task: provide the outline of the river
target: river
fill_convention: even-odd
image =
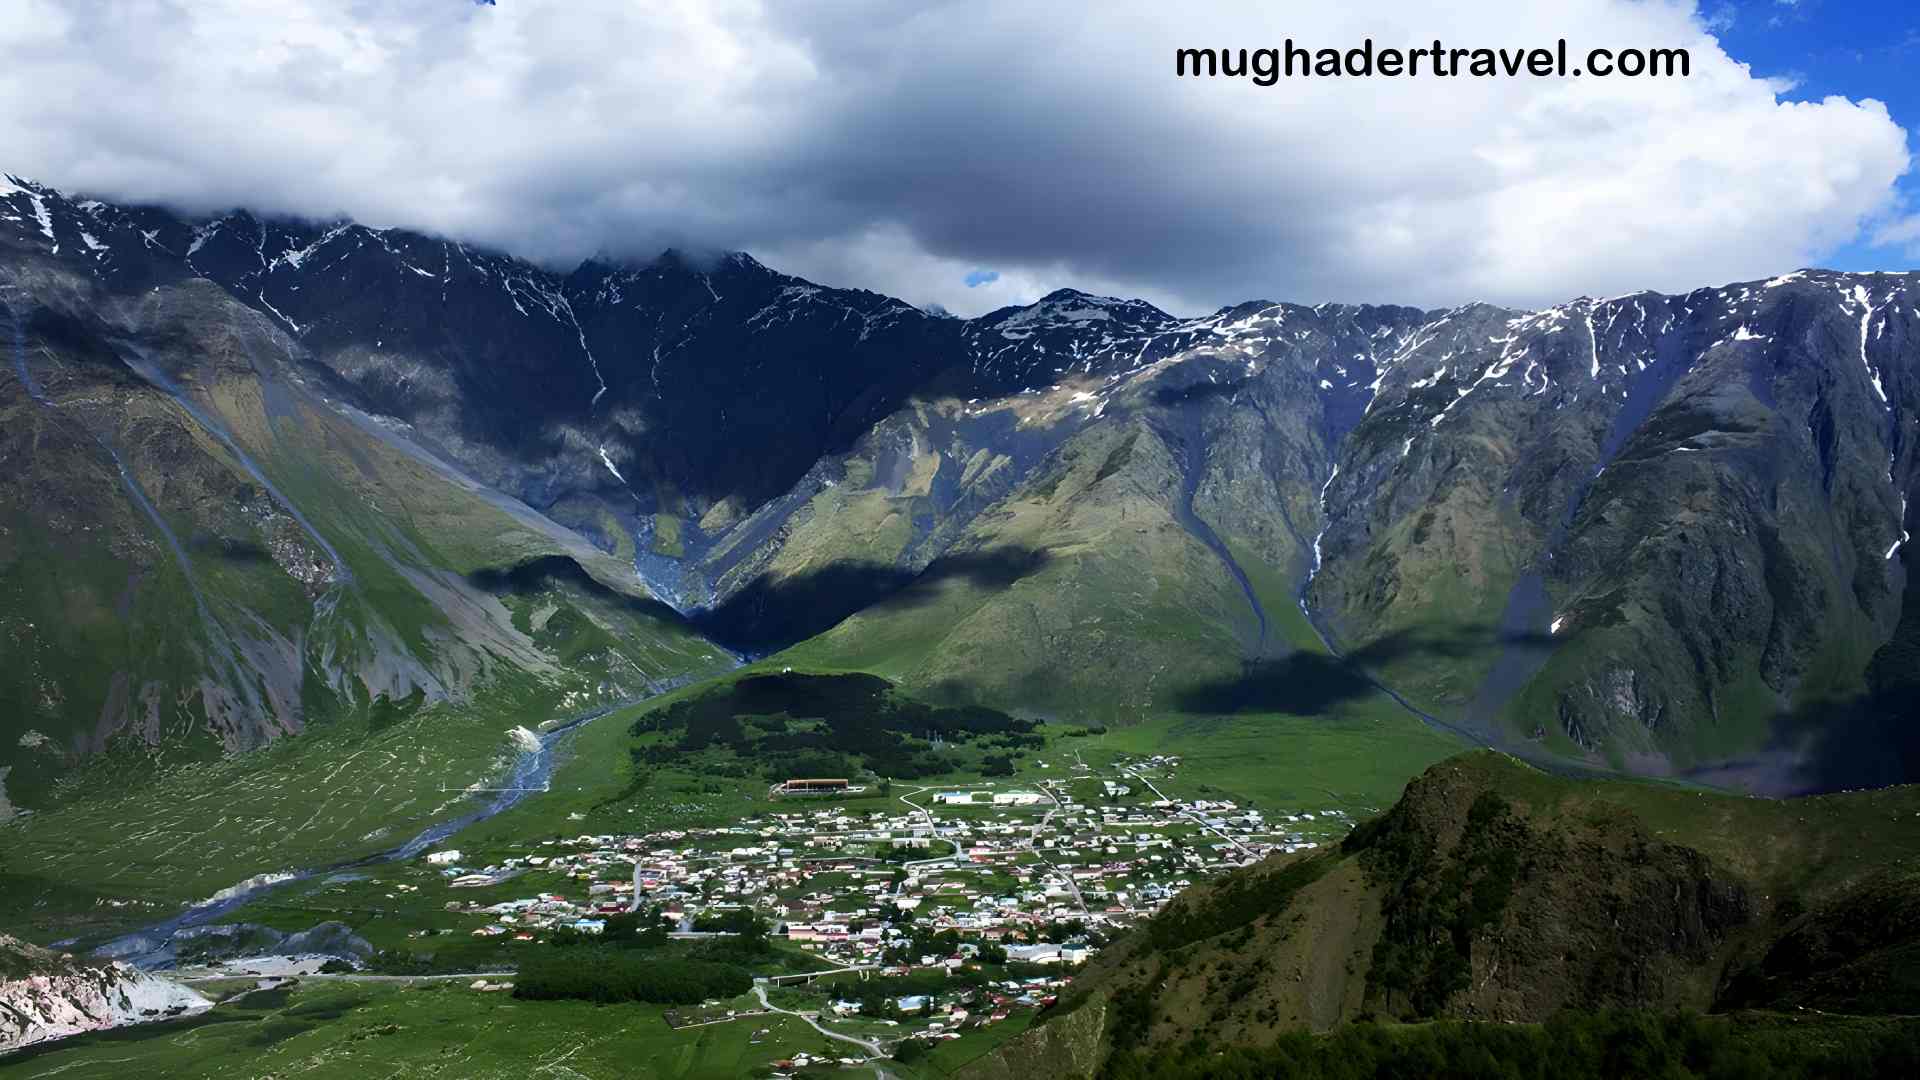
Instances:
[[[572,718],[539,736],[539,748],[520,752],[508,778],[478,806],[457,817],[431,825],[398,846],[374,854],[326,866],[256,875],[160,921],[113,939],[93,950],[95,955],[121,960],[149,969],[164,969],[174,964],[173,939],[181,931],[213,923],[229,913],[281,889],[314,878],[380,864],[409,860],[468,827],[497,815],[522,801],[527,795],[544,787],[551,776],[558,752],[577,729],[614,712],[649,700],[686,683],[684,678],[669,681],[652,694],[611,704]]]

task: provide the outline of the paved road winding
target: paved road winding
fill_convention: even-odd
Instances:
[[[753,990],[762,1006],[773,1012],[794,1016],[803,1020],[821,1034],[828,1038],[857,1045],[868,1051],[873,1057],[887,1057],[878,1042],[864,1039],[832,1031],[819,1024],[815,1014],[790,1010],[771,1005],[766,993],[764,984],[755,983]]]

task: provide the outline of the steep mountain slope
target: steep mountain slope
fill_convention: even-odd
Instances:
[[[1920,840],[1909,825],[1920,808],[1920,788],[1771,802],[1616,781],[1571,781],[1543,774],[1502,755],[1482,752],[1445,761],[1414,781],[1390,812],[1358,828],[1335,852],[1275,858],[1183,893],[1147,925],[1102,952],[1053,1016],[975,1071],[988,1076],[1045,1059],[1056,1075],[1093,1075],[1111,1055],[1147,1054],[1198,1039],[1213,1048],[1267,1045],[1289,1030],[1325,1031],[1364,1016],[1535,1022],[1562,1010],[1619,1007],[1706,1010],[1803,1007],[1839,1013],[1911,1015],[1918,1003],[1912,963],[1920,942],[1912,916],[1920,899]]]
[[[1774,716],[1827,719],[1863,705],[1867,670],[1902,618],[1913,396],[1911,277],[1808,272],[1679,297],[1633,296],[1524,314],[1472,307],[1437,318],[1384,381],[1378,398],[1351,438],[1327,497],[1326,565],[1308,595],[1333,634],[1358,652],[1377,651],[1372,667],[1409,695],[1497,737],[1519,737],[1622,767],[1658,771],[1744,757],[1766,745]],[[1839,753],[1797,760],[1820,784],[1864,780]]]
[[[1311,567],[1317,473],[1358,410],[1342,397],[1376,376],[1362,352],[1344,372],[1322,370],[1326,354],[1405,333],[1415,313],[1402,309],[1306,309],[1283,305],[1257,305],[1078,354],[1089,371],[1061,373],[1059,384],[988,404],[946,403],[961,416],[1012,414],[1016,431],[1053,430],[1058,444],[1023,469],[1018,461],[990,462],[1018,481],[992,510],[960,521],[950,548],[911,588],[842,624],[794,653],[815,662],[878,667],[930,690],[981,693],[1071,715],[1120,720],[1160,711],[1311,710],[1307,701],[1317,692],[1292,658],[1319,648],[1297,607],[1295,585]],[[961,558],[1022,569],[1012,581],[943,572]],[[936,444],[923,469],[974,467],[965,449],[942,453]],[[1172,350],[1163,360],[1145,360],[1157,346]]]
[[[47,807],[72,766],[125,744],[175,762],[219,757],[337,718],[397,715],[503,688],[558,708],[624,700],[689,671],[722,669],[729,661],[641,588],[632,571],[561,527],[469,481],[377,420],[334,402],[311,381],[286,333],[209,281],[127,270],[146,286],[129,292],[59,256],[42,236],[0,235],[0,309],[8,352],[0,397],[0,598],[6,662],[0,669],[5,807]],[[8,205],[30,207],[29,224],[60,234],[46,195],[15,191]],[[107,243],[77,228],[84,252],[106,259]]]
[[[711,577],[687,573],[687,556],[705,553],[741,516],[792,485],[824,451],[842,448],[898,405],[946,353],[948,323],[876,294],[822,288],[769,270],[743,254],[707,260],[670,251],[645,267],[589,262],[563,278],[522,262],[391,229],[272,225],[241,214],[196,226],[184,249],[191,267],[266,308],[371,410],[406,421],[417,437],[486,482],[615,547],[631,547],[658,591],[689,606],[711,600]]]
[[[1034,521],[1033,503],[1064,497],[1080,518],[1134,490],[1105,468],[1106,485],[1060,486],[1087,446],[1120,444],[1111,428],[1135,424],[1160,453],[1120,459],[1149,474],[1155,512],[1182,525],[1158,534],[1172,548],[1194,543],[1228,553],[1219,566],[1259,597],[1258,578],[1271,579],[1258,619],[1281,633],[1242,629],[1229,651],[1164,612],[1150,618],[1193,649],[1155,641],[1142,653],[1069,631],[1071,619],[1038,617],[1072,590],[1047,585],[1043,602],[1002,593],[930,604],[931,587],[854,618],[796,655],[855,663],[886,662],[907,678],[996,687],[1001,702],[1018,699],[1000,679],[1030,657],[1060,657],[1068,639],[1112,661],[1085,680],[1050,670],[1061,700],[1093,701],[1119,715],[1159,706],[1146,687],[1163,666],[1192,675],[1185,696],[1215,708],[1287,707],[1305,677],[1285,649],[1311,642],[1279,598],[1306,581],[1301,610],[1347,659],[1434,716],[1492,743],[1634,771],[1685,772],[1773,791],[1855,786],[1917,775],[1910,691],[1891,674],[1904,654],[1906,432],[1911,424],[1908,278],[1802,273],[1764,284],[1577,304],[1532,315],[1479,306],[1442,313],[1276,306],[1216,315],[1165,358],[1019,397],[1039,404],[1060,393],[1101,414],[959,541],[962,551],[1008,544],[1112,563],[1099,593],[1118,597],[1176,556],[1128,549],[1109,534],[1075,548],[1034,538],[1075,535],[1058,520]],[[1209,586],[1190,573],[1172,578],[1184,597],[1205,597]],[[1197,620],[1216,628],[1239,621],[1218,601]],[[994,649],[968,647],[965,627],[976,618]]]
[[[1101,721],[1161,713],[1302,712],[1383,686],[1435,723],[1532,756],[1780,791],[1882,783],[1920,774],[1909,677],[1920,608],[1910,604],[1904,552],[1916,386],[1912,276],[1798,272],[1758,284],[1574,302],[1541,312],[1251,303],[1184,320],[1142,303],[1065,291],[968,321],[937,316],[871,293],[824,288],[772,271],[744,255],[588,263],[566,274],[397,229],[264,221],[243,212],[196,222],[151,209],[109,207],[12,180],[0,200],[9,261],[58,268],[76,300],[61,308],[37,285],[15,329],[47,340],[53,323],[32,311],[121,309],[111,352],[151,390],[188,386],[190,401],[237,348],[182,345],[153,296],[224,305],[200,325],[244,323],[248,373],[270,368],[331,418],[551,537],[600,583],[631,591],[630,572],[714,639],[755,655],[792,647],[795,662],[883,671],[923,693]],[[518,565],[489,551],[461,562],[461,574]],[[426,678],[374,679],[398,694]]]

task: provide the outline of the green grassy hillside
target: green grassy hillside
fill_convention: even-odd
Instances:
[[[796,1017],[764,1016],[677,1030],[668,1025],[659,1006],[603,1007],[584,1002],[516,1000],[508,994],[473,992],[465,982],[406,985],[346,985],[314,981],[289,989],[249,992],[191,1019],[135,1027],[65,1040],[0,1060],[0,1077],[115,1078],[125,1076],[130,1057],[155,1076],[210,1079],[244,1075],[297,1075],[318,1078],[357,1078],[373,1075],[445,1075],[502,1080],[532,1076],[570,1077],[641,1075],[669,1080],[729,1080],[746,1075],[757,1065],[804,1050],[820,1052],[825,1041]]]
[[[514,755],[506,731],[645,696],[678,681],[731,668],[734,660],[645,593],[631,569],[522,507],[479,488],[395,434],[331,406],[276,362],[285,349],[264,320],[203,283],[156,291],[130,318],[157,348],[123,345],[100,313],[53,292],[44,306],[23,312],[0,437],[0,567],[0,821],[0,921],[40,939],[146,922],[253,875],[328,864],[396,844],[427,824],[471,808],[461,789],[499,775]]]
[[[1555,777],[1488,751],[1437,764],[1414,781],[1391,810],[1358,827],[1336,851],[1281,857],[1185,892],[1142,928],[1102,953],[1039,1032],[1086,1009],[1100,1016],[1101,1039],[1076,1051],[1074,1069],[1084,1076],[1112,1056],[1114,1076],[1155,1060],[1167,1068],[1195,1048],[1275,1048],[1289,1032],[1335,1030],[1359,1020],[1419,1022],[1441,1019],[1534,1023],[1568,1010],[1706,1011],[1816,1009],[1835,1014],[1909,1015],[1920,1011],[1920,985],[1911,977],[1920,940],[1920,789],[1905,788],[1783,801],[1740,798],[1657,784]]]
[[[796,665],[877,671],[935,697],[1021,707],[1086,722],[1132,722],[1167,712],[1183,689],[1238,678],[1245,649],[1244,627],[1252,621],[1247,601],[1212,553],[1173,516],[1179,481],[1172,452],[1144,421],[1091,428],[1068,442],[1017,494],[969,529],[965,537],[912,586],[784,654]]]

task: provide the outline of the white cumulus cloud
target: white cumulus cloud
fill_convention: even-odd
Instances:
[[[105,197],[357,219],[436,231],[560,263],[598,251],[643,256],[670,244],[748,249],[781,269],[971,313],[1063,285],[1145,297],[1186,312],[1253,297],[1447,304],[1475,298],[1518,304],[1764,276],[1810,262],[1889,219],[1909,159],[1904,133],[1877,101],[1782,102],[1781,87],[1725,55],[1709,28],[1719,16],[1672,0],[1572,0],[1534,5],[1397,0],[1350,4],[1116,2],[1090,7],[1009,0],[655,0],[526,0],[375,3],[368,0],[12,0],[0,27],[0,169]],[[1444,43],[1464,47],[1687,47],[1694,73],[1687,79],[1324,79],[1258,87],[1244,80],[1176,80],[1174,47],[1276,47],[1289,37],[1307,48]],[[984,266],[1001,278],[970,290],[964,276]]]

